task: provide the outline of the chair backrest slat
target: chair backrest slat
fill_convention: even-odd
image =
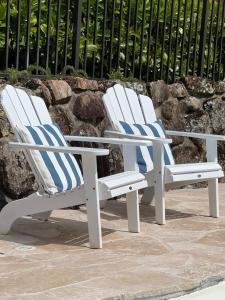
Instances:
[[[107,112],[108,117],[113,128],[115,128],[116,125],[118,121],[116,114],[114,110],[114,108],[110,100],[110,98],[108,94],[104,94],[103,97],[103,101],[105,105],[105,108]]]
[[[40,123],[43,124],[47,124],[52,123],[52,121],[46,106],[45,103],[42,98],[35,96],[31,96],[31,100],[36,114],[38,118]]]
[[[132,113],[132,109],[128,100],[125,90],[121,85],[117,84],[113,87],[119,106],[125,122],[130,123],[134,123],[134,118]]]
[[[8,118],[13,128],[14,127],[19,126],[38,125],[41,123],[40,122],[35,111],[30,98],[26,93],[26,92],[20,89],[16,89],[13,87],[9,85],[7,85],[2,92],[2,96],[1,103],[4,108]]]
[[[8,117],[12,127],[21,126],[29,126],[27,125],[36,126],[42,124],[52,123],[52,121],[44,101],[42,98],[35,96],[30,96],[24,91],[20,89],[14,88],[13,86],[7,85],[1,93],[1,103],[3,106]]]
[[[12,100],[9,94],[5,88],[1,93],[1,103],[11,124],[15,124],[14,127],[16,124],[21,125],[22,125],[22,120],[20,120],[20,118],[16,110]]]
[[[135,123],[140,124],[151,123],[157,120],[155,112],[152,101],[149,97],[142,95],[137,95],[133,90],[129,88],[125,88],[118,84],[113,87],[108,89],[106,93],[103,97],[103,99],[108,115],[113,127],[117,130],[119,127],[120,121],[124,121],[131,124]]]
[[[140,102],[144,118],[146,124],[147,123],[151,123],[157,120],[156,114],[154,108],[152,100],[147,96],[143,95],[139,95]]]
[[[129,88],[125,88],[126,95],[131,109],[134,120],[133,124],[134,123],[144,124],[145,122],[138,97],[134,90],[133,90]]]
[[[115,123],[118,120],[124,121],[124,117],[122,112],[121,109],[121,108],[118,102],[117,95],[116,95],[114,90],[113,88],[109,88],[107,91],[108,98],[110,103],[109,106],[113,107],[114,114],[116,118]],[[108,106],[108,101],[104,102],[107,103]]]
[[[14,127],[17,125],[30,125],[30,122],[26,113],[24,110],[23,106],[21,104],[20,99],[17,93],[17,91],[14,87],[7,85],[5,89],[4,90],[5,94],[3,94],[3,96],[2,103],[3,107],[7,109],[7,115],[12,123],[13,128]],[[15,111],[17,116],[15,117],[14,115]],[[6,95],[7,94],[8,96],[7,98]],[[9,101],[10,103],[10,104],[8,103]],[[11,108],[13,107],[14,109]]]
[[[30,124],[25,124],[25,123],[22,125],[30,125],[35,126],[40,124],[40,122],[38,118],[30,98],[26,92],[20,89],[16,89],[16,92],[18,96],[18,98],[12,100],[15,102],[16,106],[17,107],[21,106],[22,107],[25,114],[29,123]],[[25,120],[24,120],[25,122],[27,121]]]

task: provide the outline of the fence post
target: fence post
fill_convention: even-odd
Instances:
[[[7,72],[8,67],[9,55],[9,41],[10,25],[10,2],[9,0],[7,1],[6,14],[6,24],[5,41],[5,69]]]
[[[82,0],[75,0],[75,4],[74,8],[75,10],[73,16],[74,14],[74,20],[73,37],[73,41],[72,58],[72,62],[73,66],[77,69],[79,68],[79,61],[80,43],[80,33],[81,27],[82,9]]]
[[[31,23],[30,25],[31,19],[31,0],[28,0],[27,3],[27,17],[26,34],[26,50],[25,63],[25,67],[27,70],[29,66],[30,54],[30,35]]]
[[[198,71],[198,76],[202,76],[203,75],[204,63],[204,57],[206,40],[207,26],[208,15],[209,7],[209,0],[203,0],[202,15],[201,23],[200,40],[199,52]]]

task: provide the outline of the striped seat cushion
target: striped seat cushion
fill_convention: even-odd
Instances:
[[[82,174],[76,160],[72,154],[61,153],[57,152],[43,151],[33,150],[29,152],[29,157],[34,165],[35,170],[37,170],[39,177],[44,189],[46,193],[53,194],[68,191],[80,186],[83,182]],[[68,145],[64,138],[62,133],[58,126],[53,124],[44,124],[46,125],[33,126],[29,126],[17,127],[17,131],[21,138],[23,142],[37,145],[56,146],[68,147]]]
[[[130,124],[121,121],[118,129],[123,133],[131,134],[135,135],[150,136],[165,138],[165,131],[162,123],[161,120],[158,120],[152,123],[143,125],[139,124]],[[139,169],[140,173],[145,173],[151,171],[153,168],[153,149],[151,145],[149,146],[137,146],[136,152],[137,162]],[[172,153],[170,148],[168,144],[164,145],[164,159],[165,165],[170,165],[174,164],[174,161]]]

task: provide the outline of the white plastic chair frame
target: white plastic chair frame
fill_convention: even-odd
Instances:
[[[35,96],[29,96],[22,90],[6,85],[0,93],[0,100],[5,112],[16,135],[18,142],[10,142],[9,147],[14,150],[22,150],[26,156],[33,171],[36,179],[39,184],[39,192],[43,196],[38,198],[33,196],[9,202],[0,212],[0,234],[7,234],[15,220],[23,216],[31,215],[35,218],[39,218],[47,220],[52,210],[83,204],[87,204],[87,213],[90,248],[102,248],[102,240],[100,214],[99,202],[120,195],[126,194],[127,198],[128,227],[130,232],[139,232],[140,228],[138,198],[138,190],[147,187],[147,182],[144,176],[138,172],[133,170],[98,179],[96,157],[110,154],[107,149],[102,149],[75,147],[58,147],[28,144],[22,142],[15,129],[16,126],[27,125],[36,125],[52,123],[51,119],[43,99]],[[84,185],[72,192],[57,194],[51,197],[44,192],[39,179],[39,175],[37,171],[29,160],[29,150],[44,150],[58,152],[77,154],[82,155],[82,164],[84,181]],[[121,145],[126,148],[134,148],[138,145],[148,145],[150,141],[146,141],[112,138],[108,138],[65,136],[66,140],[71,141],[85,141]],[[163,143],[164,139],[158,139],[152,138],[153,143]]]
[[[210,216],[215,217],[219,217],[219,205],[218,178],[223,177],[223,172],[221,167],[217,162],[217,141],[225,141],[225,137],[216,135],[187,132],[166,131],[168,136],[180,136],[198,138],[206,140],[207,159],[207,163],[177,165],[169,166],[164,166],[164,152],[163,143],[153,143],[153,162],[154,170],[145,175],[148,182],[148,188],[144,190],[143,202],[151,203],[154,195],[155,200],[156,220],[158,224],[165,224],[165,188],[170,188],[203,181],[208,181],[209,201],[209,206]],[[108,89],[106,93],[103,97],[104,104],[110,121],[112,126],[113,130],[104,132],[108,136],[121,138],[121,140],[125,138],[146,141],[152,138],[122,133],[118,131],[119,121],[124,121],[131,124],[137,123],[142,124],[151,123],[157,120],[156,114],[153,105],[152,101],[149,97],[142,95],[138,95],[131,89],[125,88],[118,84],[113,87]],[[135,170],[131,162],[131,157],[134,157],[135,148],[130,147],[130,151],[123,147],[124,167],[125,171],[130,169]],[[167,143],[172,142],[168,138]],[[184,171],[182,175],[182,167]],[[179,169],[179,175],[177,171]]]

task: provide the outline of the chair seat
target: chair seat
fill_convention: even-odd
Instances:
[[[125,185],[130,184],[144,180],[145,180],[145,176],[137,171],[129,171],[121,173],[105,177],[99,179],[99,183],[106,186],[109,189],[113,189],[118,188]]]
[[[218,163],[212,162],[207,162],[203,163],[185,164],[169,165],[165,166],[165,181],[166,183],[170,183],[179,181],[202,180],[206,180],[215,177],[215,175],[219,177],[223,177],[223,172],[221,167]]]
[[[114,197],[123,193],[125,194],[129,192],[144,188],[148,186],[147,179],[146,181],[145,175],[142,174],[137,171],[128,171],[121,173],[101,178],[100,177],[98,181],[99,183],[99,192],[101,193],[100,198],[101,200],[105,199],[110,196],[110,197]]]

